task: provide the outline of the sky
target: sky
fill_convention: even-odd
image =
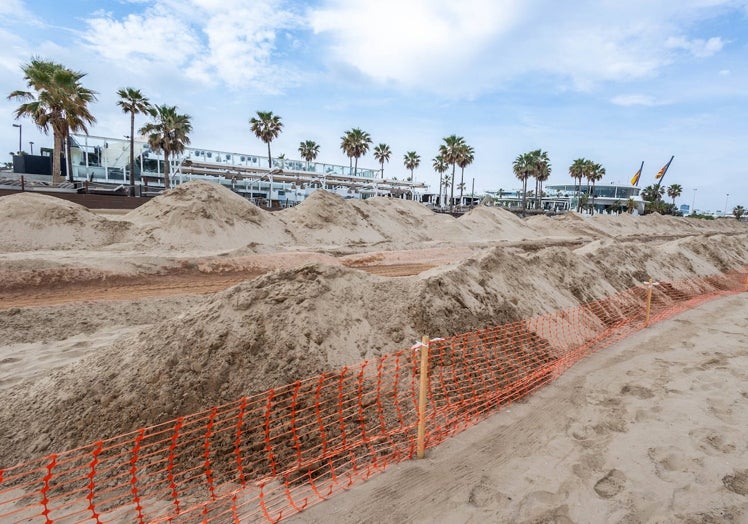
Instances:
[[[684,192],[677,202],[716,212],[748,201],[748,0],[437,0],[320,0],[313,2],[269,0],[1,0],[0,9],[0,123],[0,142],[9,152],[17,150],[20,122],[24,151],[53,143],[27,119],[15,120],[13,112],[19,103],[6,98],[11,91],[26,88],[21,67],[37,56],[85,73],[82,83],[99,94],[91,109],[97,120],[89,131],[91,135],[121,138],[129,133],[129,118],[116,106],[118,88],[137,87],[155,104],[175,105],[193,119],[193,147],[259,155],[266,155],[266,146],[250,132],[249,120],[259,109],[281,115],[284,132],[271,144],[273,154],[297,159],[299,142],[311,139],[321,145],[318,161],[348,165],[339,143],[344,132],[356,126],[370,133],[374,144],[388,143],[393,153],[384,175],[406,178],[403,155],[415,150],[423,159],[414,177],[438,188],[432,162],[444,137],[455,133],[475,148],[475,160],[464,172],[466,186],[480,192],[521,187],[511,170],[516,156],[538,148],[548,152],[553,169],[548,184],[571,184],[568,169],[574,159],[584,157],[602,164],[608,173],[601,183],[628,183],[643,161],[642,187],[653,183],[656,172],[675,155],[662,184],[681,184]],[[370,151],[358,166],[379,168]]]

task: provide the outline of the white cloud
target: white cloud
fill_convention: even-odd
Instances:
[[[22,18],[26,18],[31,15],[26,8],[21,0],[4,0],[0,5],[0,16],[5,17]]]
[[[427,83],[448,82],[451,77],[463,73],[471,67],[477,55],[514,24],[523,11],[523,3],[519,0],[468,0],[458,3],[447,0],[381,0],[377,2],[349,2],[345,0],[334,0],[325,8],[311,11],[309,17],[310,25],[316,34],[326,33],[333,37],[332,51],[337,60],[351,65],[368,76],[383,82],[393,81],[407,85],[420,85]]]
[[[680,37],[702,18],[713,16],[715,8],[734,8],[733,0],[685,0],[680,3],[653,4],[648,0],[631,0],[625,3],[582,0],[570,5],[551,0],[517,1],[466,0],[457,4],[449,0],[383,0],[379,2],[351,2],[347,0],[326,0],[322,7],[309,11],[310,25],[316,33],[330,38],[330,49],[333,60],[354,68],[375,81],[466,96],[492,89],[506,80],[531,78],[550,73],[557,76],[556,88],[564,88],[567,81],[576,89],[588,90],[603,82],[622,82],[653,76],[678,58],[673,51],[682,48],[699,57],[710,56],[722,49],[724,42],[719,36],[705,40]]]
[[[89,31],[82,36],[90,47],[118,66],[135,70],[159,64],[184,74],[187,79],[210,85],[220,83],[235,89],[244,88],[251,84],[259,85],[271,90],[271,84],[265,80],[270,70],[276,32],[299,23],[298,19],[290,12],[282,7],[280,0],[187,0],[156,0],[140,14],[131,14],[122,19],[116,19],[106,13],[88,20]]]
[[[666,46],[671,49],[680,49],[688,51],[694,56],[700,58],[706,58],[720,52],[726,43],[719,37],[713,37],[706,40],[702,39],[694,39],[690,40],[685,37],[680,36],[667,38]]]

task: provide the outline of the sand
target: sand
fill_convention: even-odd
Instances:
[[[286,521],[310,523],[436,522],[443,523],[490,522],[504,523],[573,522],[746,522],[748,512],[748,450],[745,429],[748,424],[748,293],[714,301],[647,329],[578,363],[552,384],[429,451],[424,460],[401,463],[325,503],[313,507]]]
[[[480,207],[458,219],[435,214],[418,203],[380,198],[357,202],[321,191],[294,208],[271,214],[216,184],[193,182],[180,186],[126,214],[109,217],[51,197],[24,194],[0,198],[0,214],[6,225],[0,244],[0,465],[8,465],[171,419],[302,378],[411,346],[421,335],[446,336],[575,306],[654,279],[668,281],[704,276],[744,267],[748,258],[748,225],[732,221],[698,221],[659,216],[578,216],[520,218],[502,208]],[[557,406],[558,413],[571,416],[595,404]]]

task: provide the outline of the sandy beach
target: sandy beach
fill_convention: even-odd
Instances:
[[[125,214],[98,213],[52,197],[25,193],[0,198],[0,396],[0,466],[5,468],[169,421],[410,347],[420,336],[446,337],[569,309],[643,285],[650,279],[664,283],[708,278],[747,268],[748,224],[730,220],[710,221],[652,215],[521,217],[499,207],[479,207],[458,218],[436,213],[415,202],[380,198],[354,202],[319,190],[299,206],[274,213],[266,212],[217,184],[190,181]],[[745,445],[748,293],[709,303],[646,330],[581,362],[546,388],[432,450],[425,461],[403,464],[294,518],[310,522],[745,522],[748,478]],[[654,289],[655,300],[670,301],[665,286]]]
[[[343,494],[288,519],[298,523],[351,522],[476,523],[480,522],[555,523],[713,522],[740,523],[748,519],[748,402],[748,292],[711,302],[646,329],[583,360],[550,385],[431,450],[425,460],[402,463]]]

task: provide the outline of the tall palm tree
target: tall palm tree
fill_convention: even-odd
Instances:
[[[451,179],[452,181],[451,175],[447,174],[446,174],[443,179],[443,184],[445,200],[446,200],[447,194],[449,189],[451,185]],[[451,204],[450,203],[450,212],[452,208]]]
[[[550,177],[551,171],[551,166],[548,153],[539,149],[531,152],[534,166],[533,175],[536,180],[536,208],[540,208],[542,201],[542,184]]]
[[[320,146],[315,142],[311,140],[307,140],[300,143],[298,150],[301,156],[307,163],[307,172],[309,169],[309,164],[317,158],[320,148]]]
[[[61,182],[61,168],[60,159],[62,150],[71,132],[88,132],[87,125],[96,122],[87,105],[96,100],[96,92],[83,87],[80,81],[86,74],[74,71],[58,63],[32,58],[31,62],[21,67],[29,91],[17,90],[10,93],[8,99],[24,101],[14,112],[16,119],[23,117],[30,117],[41,131],[47,134],[52,129],[54,140],[54,149],[52,161],[52,181],[55,186]],[[72,181],[72,170],[68,169],[69,176]]]
[[[460,201],[462,204],[463,192],[465,187],[464,178],[464,172],[465,168],[471,164],[474,160],[474,150],[472,146],[465,144],[461,149],[457,163],[457,164],[461,169],[461,174],[460,183],[458,187],[460,188]]]
[[[391,150],[389,145],[383,143],[379,143],[373,150],[373,155],[376,160],[381,164],[381,176],[383,180],[384,178],[383,171],[385,162],[389,162],[391,155]]]
[[[533,172],[533,159],[530,153],[519,154],[513,163],[513,172],[518,179],[522,181],[523,186],[522,193],[522,206],[523,212],[527,207],[526,203],[527,187],[527,181]]]
[[[732,213],[735,217],[737,220],[741,220],[741,217],[745,215],[746,211],[743,205],[737,205],[732,211]]]
[[[574,179],[575,185],[575,195],[577,199],[577,211],[580,211],[581,199],[580,200],[582,178],[584,177],[587,160],[583,158],[575,159],[569,168],[569,172],[570,176]]]
[[[130,135],[130,173],[129,177],[130,187],[130,196],[135,196],[134,149],[135,115],[140,114],[151,113],[152,108],[148,98],[143,95],[139,89],[128,87],[116,91],[120,99],[117,103],[124,113],[130,113]]]
[[[673,207],[675,204],[675,199],[682,195],[683,187],[679,184],[671,184],[667,189],[667,193],[668,197],[672,198]]]
[[[404,156],[404,165],[406,169],[410,170],[411,174],[411,181],[415,180],[414,179],[414,170],[420,166],[421,157],[414,151],[408,151]]]
[[[440,145],[439,154],[447,164],[452,164],[452,172],[450,176],[451,185],[450,194],[450,212],[453,208],[454,204],[454,190],[456,165],[459,159],[464,146],[466,145],[463,137],[459,137],[453,134],[447,137],[443,138],[443,144]]]
[[[353,176],[356,176],[358,159],[367,153],[372,142],[370,134],[358,128],[353,128],[345,133],[341,140],[341,148],[349,158],[355,158]]]
[[[188,134],[192,131],[191,116],[177,113],[176,106],[159,105],[153,108],[152,114],[154,122],[145,125],[139,130],[140,134],[147,135],[150,148],[156,153],[163,151],[164,157],[164,189],[170,189],[170,156],[182,153],[190,141]]]
[[[591,210],[591,214],[594,214],[595,196],[594,190],[596,182],[601,180],[604,176],[606,172],[605,168],[598,163],[590,162],[589,169],[586,174],[587,179],[592,185],[591,191],[592,205]]]
[[[440,155],[437,155],[432,161],[432,165],[435,172],[439,174],[440,178],[439,187],[439,192],[440,204],[443,205],[443,201],[441,198],[442,194],[443,182],[443,177],[444,173],[448,170],[448,165]]]
[[[279,115],[274,115],[272,111],[257,111],[257,117],[252,117],[249,121],[251,129],[255,136],[267,144],[268,152],[268,163],[269,169],[272,169],[272,161],[270,143],[282,132],[283,124]]]

